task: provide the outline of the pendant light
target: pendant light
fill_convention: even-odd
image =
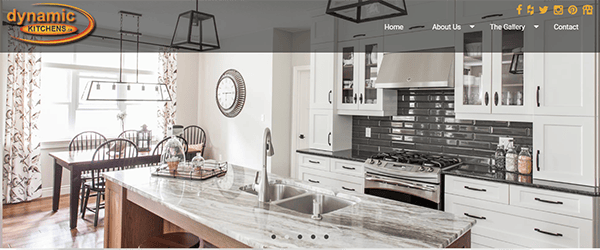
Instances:
[[[109,81],[92,81],[88,83],[83,93],[82,99],[89,101],[172,101],[167,85],[163,83],[140,83],[138,79],[139,77],[139,66],[138,68],[140,38],[141,34],[139,28],[139,18],[143,15],[131,12],[118,11],[121,16],[120,35],[120,57],[119,78],[119,82]],[[123,68],[123,35],[136,36],[137,40],[136,57],[136,82],[123,82],[122,76]],[[137,31],[133,32],[123,30],[123,16],[130,16],[137,19]]]
[[[408,15],[405,0],[329,0],[327,7],[326,14],[357,23],[361,23],[371,21],[384,19],[401,16]]]
[[[178,18],[171,43],[171,47],[180,48],[197,51],[205,51],[219,49],[220,47],[215,17],[214,15],[201,12],[198,11],[198,0],[196,0],[196,9],[181,13]]]

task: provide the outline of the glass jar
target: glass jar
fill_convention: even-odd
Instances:
[[[195,171],[200,171],[204,166],[205,160],[202,156],[200,152],[198,152],[195,157],[192,158],[191,163],[192,166]]]
[[[529,149],[526,147],[522,147],[518,157],[518,171],[520,174],[524,174],[528,175],[532,173],[532,157],[529,152]]]
[[[175,174],[180,163],[185,163],[185,154],[183,146],[176,136],[171,136],[164,146],[162,155],[161,156],[161,165],[167,165],[171,174]]]
[[[505,163],[506,171],[515,172],[517,172],[518,168],[518,156],[512,142],[510,142],[506,154],[505,159]]]
[[[499,144],[495,152],[495,158],[494,156],[495,161],[494,166],[495,170],[501,171],[505,170],[505,161],[506,153],[503,146]]]

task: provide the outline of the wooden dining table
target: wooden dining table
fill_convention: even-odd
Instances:
[[[133,166],[138,165],[158,163],[160,160],[160,155],[153,155],[149,152],[139,152],[137,157],[128,159],[117,159],[92,162],[92,158],[95,150],[87,150],[83,151],[63,151],[48,153],[54,160],[54,173],[53,177],[54,181],[53,188],[52,211],[57,211],[59,207],[62,174],[63,168],[70,170],[70,202],[69,206],[70,212],[70,228],[73,229],[77,227],[78,204],[79,200],[81,184],[81,175],[83,171],[103,169],[126,165]],[[190,148],[187,155],[193,155],[197,152],[202,151],[195,148]]]

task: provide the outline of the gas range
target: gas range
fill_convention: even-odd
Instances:
[[[391,177],[427,182],[427,183],[438,184],[440,183],[440,173],[443,168],[454,166],[460,163],[460,159],[451,157],[434,155],[408,151],[393,151],[395,152],[381,153],[372,156],[365,161],[365,169],[367,173],[376,174]]]

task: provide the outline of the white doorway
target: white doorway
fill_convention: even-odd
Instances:
[[[293,69],[293,105],[291,143],[292,141],[291,149],[291,171],[290,176],[293,178],[297,178],[297,172],[298,166],[296,150],[309,148],[308,140],[310,99],[310,65],[304,66],[295,66]]]

